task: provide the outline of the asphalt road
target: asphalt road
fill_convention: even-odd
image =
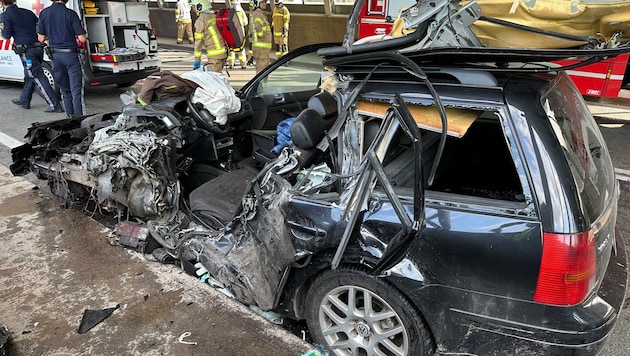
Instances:
[[[0,96],[6,104],[0,105],[0,166],[8,167],[11,162],[10,148],[20,144],[27,129],[32,123],[64,118],[64,113],[43,113],[46,106],[43,99],[35,95],[29,111],[10,103],[9,99],[18,97],[21,85],[16,83],[0,82]],[[615,107],[615,111],[622,120],[625,116],[629,119],[627,125],[623,120],[602,125],[601,129],[612,157],[620,181],[621,191],[618,218],[619,227],[624,236],[627,246],[630,246],[630,139],[630,107],[627,116],[625,107]],[[141,81],[130,88],[120,88],[113,86],[86,88],[85,98],[88,113],[119,110],[123,106],[118,96],[126,90],[140,91]],[[602,355],[609,356],[630,355],[630,318],[628,307],[630,303],[630,290],[616,330],[608,341]],[[163,52],[164,68],[179,73],[190,69],[191,57],[188,52]],[[239,68],[231,71],[229,79],[235,87],[241,87],[254,73],[252,67],[244,70]],[[231,316],[247,321],[251,316],[251,312],[246,309],[236,307],[237,312]],[[306,346],[298,343],[295,349],[295,355],[299,354]],[[276,331],[273,325],[261,324],[259,320],[254,324],[257,328],[263,325]],[[265,343],[266,338],[253,338],[259,342]],[[236,327],[240,327],[243,322],[235,322]],[[79,214],[73,219],[83,219]],[[182,354],[197,354],[186,351]],[[0,326],[2,326],[2,320],[0,315]],[[293,336],[288,334],[287,339]],[[273,336],[270,340],[276,340]]]

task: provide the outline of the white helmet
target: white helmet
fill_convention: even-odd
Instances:
[[[191,6],[192,4],[197,12],[201,12],[210,9],[212,9],[212,5],[210,1],[208,0],[191,0]]]

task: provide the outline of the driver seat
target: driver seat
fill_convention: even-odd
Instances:
[[[258,170],[250,164],[254,160],[240,161],[238,169],[224,173],[194,189],[189,196],[190,209],[195,216],[208,225],[215,228],[222,228],[234,218],[240,209],[242,198],[249,184],[258,175]],[[332,118],[336,117],[336,101],[327,93],[315,97],[315,99],[309,101],[310,107],[301,112],[290,127],[290,131],[293,142],[293,149],[299,151],[299,166],[303,167],[309,164],[317,154],[317,146],[324,137],[327,129],[335,122]],[[322,99],[326,95],[331,97]],[[334,105],[334,110],[330,108]]]
[[[297,139],[302,141],[302,145],[311,146],[317,145],[323,137],[323,133],[332,126],[337,115],[337,103],[334,97],[326,91],[322,91],[309,98],[306,109],[302,110],[293,123],[290,128],[291,138],[295,144],[294,131],[301,136]],[[272,150],[276,144],[277,132],[270,133],[262,130],[252,130],[253,146],[252,158],[261,166],[276,158],[277,154],[273,153]],[[303,141],[312,139],[318,140],[314,144]],[[322,136],[317,139],[316,133],[321,132]],[[302,148],[298,144],[297,148]]]

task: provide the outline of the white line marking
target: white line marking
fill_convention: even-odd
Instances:
[[[0,144],[2,144],[12,149],[13,148],[20,146],[24,143],[22,142],[17,140],[7,135],[2,132],[0,132]]]

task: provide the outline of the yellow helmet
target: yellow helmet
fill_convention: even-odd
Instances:
[[[195,10],[198,12],[201,12],[210,9],[212,9],[212,5],[210,1],[208,0],[191,0],[191,5],[193,5]]]

